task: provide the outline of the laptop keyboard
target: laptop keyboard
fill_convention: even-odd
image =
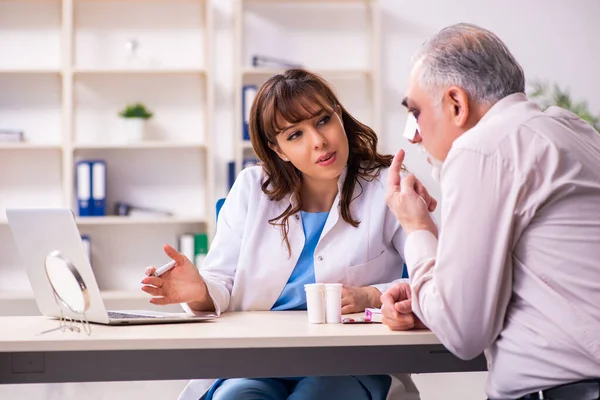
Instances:
[[[140,319],[155,318],[159,318],[158,316],[133,314],[116,312],[112,311],[108,311],[108,315],[110,319]]]

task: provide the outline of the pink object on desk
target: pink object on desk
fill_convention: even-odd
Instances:
[[[369,308],[365,309],[365,320],[373,322],[382,322],[382,318],[381,309],[377,308]]]

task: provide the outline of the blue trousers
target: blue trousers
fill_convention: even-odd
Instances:
[[[212,400],[330,400],[334,399],[355,400],[385,400],[391,383],[391,378],[386,375],[376,375],[374,376],[339,376],[327,377],[283,378],[253,378],[227,379],[221,382],[215,389],[212,396]]]

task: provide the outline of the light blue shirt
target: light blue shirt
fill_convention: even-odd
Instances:
[[[279,297],[271,309],[273,311],[296,310],[307,310],[306,295],[304,288],[305,284],[315,283],[314,262],[314,252],[323,230],[329,213],[325,212],[311,213],[301,211],[303,229],[305,237],[305,244],[295,267]]]
[[[305,243],[297,263],[279,297],[271,309],[273,311],[296,310],[306,310],[307,306],[304,284],[315,283],[314,262],[314,252],[323,230],[329,213],[325,212],[315,213],[301,212]],[[357,380],[369,398],[385,398],[390,386],[391,378],[386,375],[374,375],[372,376],[352,376],[346,377],[346,385],[355,383]],[[273,378],[257,379],[263,382],[261,387],[264,391],[262,395],[266,397],[276,397],[278,392],[272,386],[281,384],[276,383],[283,381],[289,396],[293,393],[298,382],[303,381],[304,377]],[[213,400],[215,392],[227,379],[218,379],[201,400]],[[246,379],[237,379],[232,381],[227,393],[240,391],[244,387]],[[328,393],[321,392],[325,398],[333,398],[340,393],[340,388],[330,386],[326,389],[334,392]],[[361,395],[356,398],[368,398]],[[254,398],[251,394],[248,398]]]

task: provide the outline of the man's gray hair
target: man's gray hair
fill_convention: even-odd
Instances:
[[[450,86],[458,86],[464,89],[472,101],[478,104],[492,105],[501,99],[513,93],[525,92],[525,77],[522,69],[504,43],[492,32],[472,24],[461,23],[444,28],[433,37],[426,42],[414,58],[413,66],[417,67],[416,75],[419,83],[432,97],[435,107],[441,110],[442,95],[441,90]]]

